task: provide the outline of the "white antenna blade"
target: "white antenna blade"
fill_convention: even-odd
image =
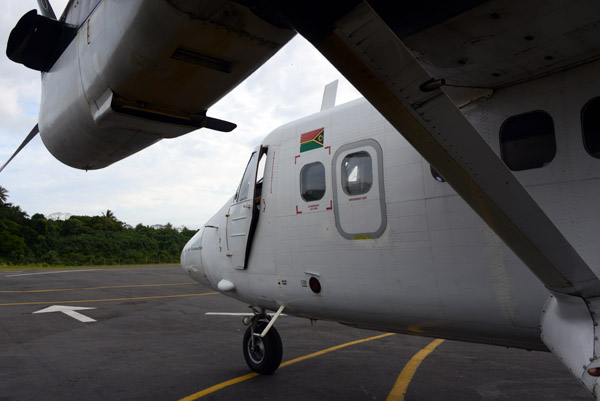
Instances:
[[[336,98],[337,94],[338,80],[336,80],[325,86],[324,91],[321,109],[321,111],[331,108],[335,106]]]

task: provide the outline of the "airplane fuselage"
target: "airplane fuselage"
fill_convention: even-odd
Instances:
[[[260,199],[233,197],[193,238],[182,252],[182,264],[191,277],[246,303],[276,310],[284,304],[286,313],[314,319],[332,320],[358,327],[527,348],[546,349],[540,339],[539,317],[550,293],[446,182],[435,179],[430,166],[366,100],[357,100],[286,125],[272,132],[262,143],[266,159],[258,168]],[[582,92],[564,84],[565,80],[583,79],[597,63],[521,85],[532,97],[518,100],[508,89],[462,107],[464,112],[494,150],[500,153],[498,133],[506,118],[543,107],[553,116],[558,152],[548,165],[514,173],[544,210],[587,260],[598,260],[599,252],[587,228],[599,223],[593,200],[600,187],[597,170],[590,167],[599,161],[585,151],[580,130],[581,109],[593,96],[594,88]],[[345,169],[358,166],[354,173],[361,174],[361,161],[370,157],[371,174],[361,188],[361,177],[354,176],[357,182],[349,190]],[[241,228],[239,222],[252,220],[252,208],[259,210],[246,265],[243,259],[249,228]],[[305,187],[305,175],[322,173],[324,189],[319,181],[311,194]],[[305,134],[321,130],[324,137],[308,151]],[[556,110],[568,96],[572,110]],[[317,294],[308,283],[317,279],[321,288]],[[506,114],[485,115],[491,107]],[[248,169],[257,168],[251,159]],[[221,281],[231,286],[218,287]]]

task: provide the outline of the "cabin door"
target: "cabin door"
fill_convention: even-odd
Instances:
[[[369,139],[341,146],[336,152],[332,161],[333,197],[335,219],[337,230],[344,238],[355,240],[379,238],[383,233],[387,224],[387,220],[383,176],[383,153],[378,141]]]
[[[253,152],[248,163],[241,182],[228,212],[227,219],[227,256],[231,257],[234,269],[246,269],[250,250],[259,215],[259,209],[262,186],[262,180],[264,172],[264,158],[266,160],[267,148],[260,147]]]

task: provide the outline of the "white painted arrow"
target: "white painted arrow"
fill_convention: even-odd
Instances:
[[[95,309],[97,308],[85,307],[76,307],[68,306],[54,305],[32,313],[35,313],[33,314],[42,313],[61,312],[81,322],[95,322],[96,320],[75,311],[80,310],[84,310]]]

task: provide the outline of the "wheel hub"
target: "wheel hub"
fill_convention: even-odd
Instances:
[[[258,337],[254,337],[253,341],[248,342],[248,354],[253,363],[259,364],[263,361],[265,354],[265,347],[262,338]]]

